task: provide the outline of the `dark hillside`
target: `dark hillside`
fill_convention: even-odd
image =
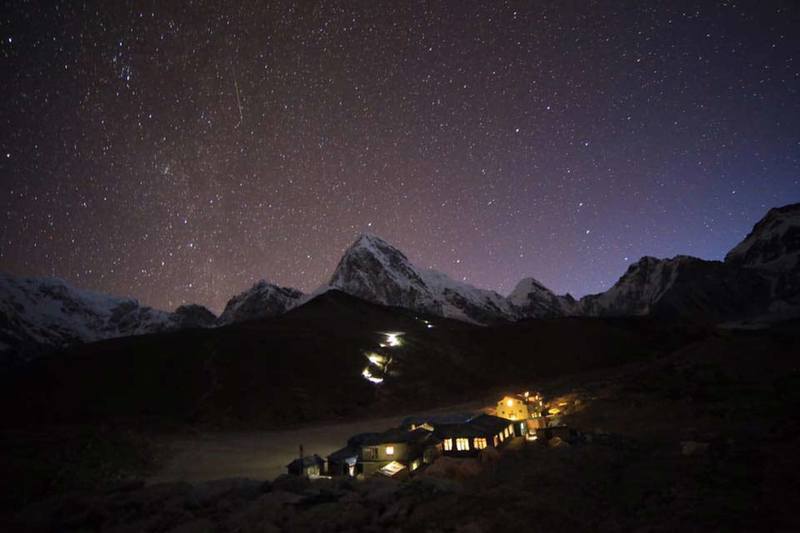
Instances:
[[[407,407],[428,407],[450,401],[470,400],[485,390],[558,374],[577,372],[618,364],[664,352],[702,335],[702,330],[638,319],[608,319],[580,318],[536,320],[493,327],[483,327],[432,317],[432,328],[412,312],[370,304],[333,290],[282,317],[222,327],[117,339],[86,345],[38,361],[7,379],[2,389],[3,426],[14,427],[45,423],[133,422],[153,427],[195,425],[218,427],[269,428],[344,417],[370,416]],[[376,349],[385,331],[402,331],[404,345],[390,350],[394,360],[387,381],[375,387],[360,375],[366,364],[365,351]]]
[[[549,398],[566,406],[561,420],[575,430],[567,439],[553,438],[512,446],[494,461],[460,460],[459,464],[442,459],[406,483],[379,477],[360,482],[347,479],[310,481],[286,475],[273,481],[230,479],[191,485],[186,483],[134,484],[69,492],[11,508],[8,521],[27,531],[102,530],[127,527],[131,530],[168,531],[175,529],[212,531],[499,531],[515,523],[530,531],[797,531],[800,526],[796,509],[800,502],[797,486],[800,399],[797,355],[800,351],[799,324],[786,323],[759,330],[721,330],[657,358],[647,357],[629,364],[538,382]],[[544,330],[582,332],[582,323],[557,322]],[[594,333],[589,337],[625,339],[625,334]],[[631,326],[624,322],[611,325],[624,331]],[[639,323],[636,330],[647,331],[648,325]],[[128,462],[137,460],[136,454],[128,453]],[[574,348],[584,348],[581,341],[575,341]],[[531,322],[531,334],[540,327]]]

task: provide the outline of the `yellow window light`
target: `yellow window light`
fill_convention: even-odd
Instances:
[[[395,446],[387,446],[386,445],[385,450],[386,455],[394,455],[395,450],[394,447]]]

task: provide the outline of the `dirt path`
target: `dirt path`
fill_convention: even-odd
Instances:
[[[397,425],[407,416],[421,413],[411,413],[395,417],[375,418],[343,423],[329,424],[288,430],[270,431],[205,433],[190,437],[179,437],[165,438],[162,442],[168,449],[168,458],[162,470],[147,480],[151,483],[179,481],[198,482],[225,478],[242,477],[257,479],[272,479],[286,472],[286,465],[298,456],[298,447],[302,442],[306,454],[315,453],[323,457],[345,445],[348,438],[359,433],[383,430]],[[475,411],[483,407],[483,403],[470,403],[428,411],[429,413]]]

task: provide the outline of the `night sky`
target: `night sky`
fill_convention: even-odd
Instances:
[[[721,258],[769,208],[800,200],[800,7],[797,2],[621,2],[385,1],[310,1],[246,2],[11,2],[0,15],[3,98],[0,102],[0,270],[26,276],[58,276],[77,286],[132,297],[165,310],[193,301],[220,311],[227,299],[261,278],[309,291],[327,280],[344,250],[360,232],[376,233],[402,249],[418,266],[431,266],[477,286],[507,293],[521,277],[533,276],[554,290],[578,295],[605,290],[641,255]]]

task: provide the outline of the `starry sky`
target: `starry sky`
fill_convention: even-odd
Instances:
[[[11,2],[0,15],[3,96],[0,106],[0,270],[19,275],[60,277],[77,286],[131,297],[163,309],[194,301],[220,312],[228,298],[262,278],[308,291],[327,281],[344,249],[362,232],[376,233],[405,251],[414,263],[505,294],[524,276],[533,276],[557,292],[579,295],[606,290],[638,257],[686,254],[718,259],[744,236],[769,207],[800,201],[800,6],[797,2],[563,1],[321,1],[187,2]]]

